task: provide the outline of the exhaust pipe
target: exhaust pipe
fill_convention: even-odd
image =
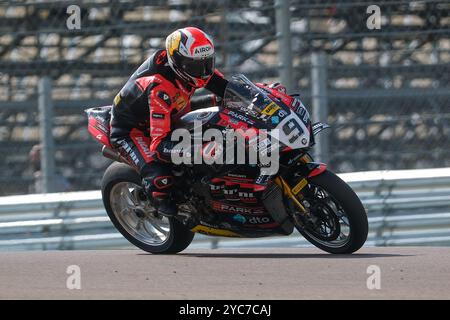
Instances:
[[[106,146],[103,146],[102,149],[102,155],[107,158],[111,159],[118,162],[125,162],[119,153],[111,149]]]

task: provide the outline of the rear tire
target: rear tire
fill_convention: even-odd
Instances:
[[[350,227],[348,242],[341,246],[329,246],[322,241],[320,242],[313,238],[306,232],[300,228],[296,227],[299,232],[310,242],[317,247],[327,252],[335,254],[350,254],[360,249],[364,244],[367,238],[368,232],[368,221],[366,212],[360,200],[350,186],[336,175],[328,170],[321,174],[308,179],[310,183],[323,189],[339,203],[348,219]]]
[[[138,173],[128,165],[122,163],[114,162],[107,169],[102,179],[102,198],[107,213],[110,219],[118,231],[131,243],[141,249],[150,253],[157,254],[172,254],[180,252],[187,248],[193,240],[194,235],[191,231],[175,218],[169,218],[169,233],[166,240],[160,244],[150,245],[140,240],[126,230],[117,217],[113,209],[111,192],[114,186],[119,183],[126,182],[131,183],[140,187],[141,185],[141,179]]]

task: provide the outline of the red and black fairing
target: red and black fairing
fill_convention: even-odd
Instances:
[[[279,164],[288,168],[297,162],[299,158],[314,143],[313,134],[313,128],[307,111],[300,100],[269,88],[261,88],[256,86],[243,76],[236,76],[227,86],[222,106],[205,110],[199,110],[189,113],[183,117],[177,127],[183,127],[194,131],[194,123],[201,123],[203,130],[213,127],[223,131],[227,129],[234,129],[237,134],[239,128],[246,138],[249,131],[256,134],[262,130],[270,130],[277,129],[284,135],[279,139],[281,155]],[[274,216],[266,210],[267,199],[272,182],[269,176],[260,176],[260,167],[248,165],[225,165],[224,168],[201,166],[201,170],[195,173],[199,176],[208,177],[208,192],[210,196],[207,205],[213,218],[203,225],[207,226],[230,230],[243,236],[250,237],[265,236],[271,234],[287,234],[287,230],[274,220]],[[303,177],[298,177],[291,174],[294,184],[300,178],[322,173],[324,166],[312,163],[298,171]],[[267,177],[265,181],[261,184],[260,177]]]
[[[111,146],[109,138],[110,134],[110,124],[111,112],[112,106],[104,106],[102,107],[91,108],[84,111],[87,113],[88,119],[88,130],[91,135],[102,144],[110,148]]]
[[[257,174],[256,170],[248,170],[242,169],[211,179],[209,185],[211,196],[210,207],[214,214],[215,219],[218,228],[225,228],[237,231],[239,234],[254,237],[277,233],[283,234],[279,224],[275,222],[270,214],[265,208],[262,202],[263,191],[255,191],[256,184],[254,182],[254,178]]]
[[[213,215],[214,219],[207,222],[206,226],[230,230],[247,237],[262,237],[273,234],[285,234],[278,223],[274,221],[271,215],[265,208],[262,199],[265,189],[254,182],[259,173],[259,167],[255,166],[239,166],[231,165],[215,173],[214,177],[209,180],[208,189],[212,200],[207,204]],[[204,130],[212,127],[222,129],[230,128],[236,130],[241,128],[244,132],[248,129],[253,129],[257,132],[256,122],[249,117],[227,108],[220,108],[215,107],[191,112],[184,116],[177,125],[178,128],[183,127],[189,130],[194,131],[194,122],[201,123]],[[199,169],[199,175],[211,173],[210,168],[203,166]]]

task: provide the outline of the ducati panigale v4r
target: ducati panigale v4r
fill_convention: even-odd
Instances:
[[[212,236],[251,238],[291,234],[295,229],[312,244],[325,251],[338,254],[352,253],[361,248],[367,239],[368,225],[366,212],[358,197],[350,187],[336,175],[327,169],[325,164],[314,162],[308,152],[314,144],[314,136],[328,126],[322,123],[312,124],[307,110],[300,101],[296,107],[289,107],[276,98],[270,98],[268,92],[254,84],[242,75],[236,75],[228,84],[221,106],[193,111],[185,115],[175,124],[175,128],[183,128],[193,133],[200,122],[202,129],[215,128],[223,132],[231,128],[266,130],[278,129],[279,153],[279,164],[277,172],[272,175],[261,175],[260,165],[202,164],[173,164],[174,186],[173,198],[178,208],[178,215],[170,218],[159,214],[145,194],[141,185],[141,177],[110,145],[109,138],[110,106],[87,109],[89,132],[104,145],[102,151],[104,156],[116,160],[107,169],[102,180],[102,195],[105,208],[112,222],[124,237],[139,248],[152,253],[177,253],[188,247],[196,232]]]

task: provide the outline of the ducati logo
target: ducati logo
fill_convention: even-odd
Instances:
[[[143,152],[147,157],[151,157],[152,153],[149,148],[146,141],[141,137],[136,137],[136,139]]]

